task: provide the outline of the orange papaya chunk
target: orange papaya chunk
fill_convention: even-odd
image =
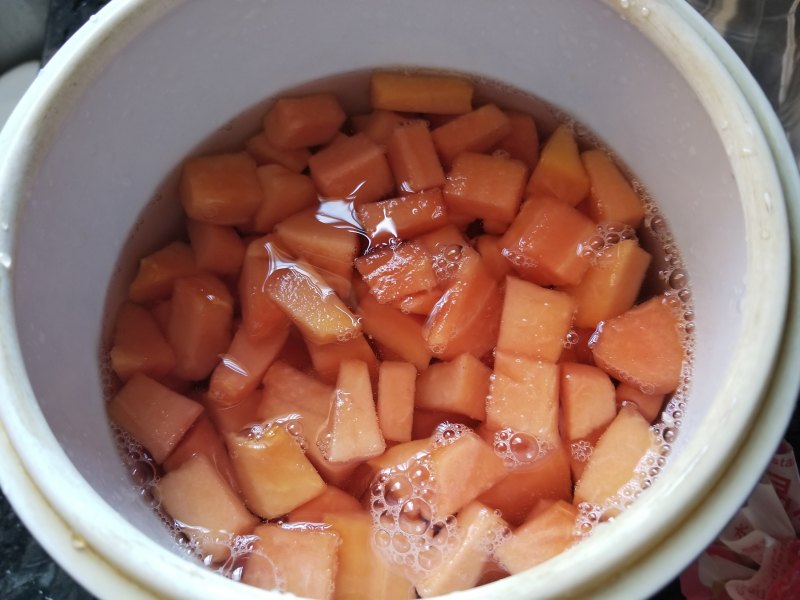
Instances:
[[[464,152],[455,157],[443,190],[445,203],[449,211],[466,215],[473,218],[499,222],[507,226],[517,214],[524,192],[527,175],[527,167],[520,161],[502,156]]]
[[[601,324],[593,339],[592,350],[596,364],[616,379],[637,387],[646,394],[665,394],[674,391],[680,382],[684,354],[678,316],[665,296],[657,296]]]
[[[483,575],[484,567],[489,560],[493,546],[507,528],[505,521],[492,510],[479,502],[473,501],[462,509],[458,515],[459,536],[455,547],[450,549],[440,565],[433,569],[430,575],[416,583],[416,591],[423,597],[438,596],[474,587]]]
[[[636,477],[636,467],[647,452],[655,448],[656,439],[648,423],[635,408],[626,406],[621,409],[615,418],[598,440],[581,476],[575,487],[573,503],[577,505],[584,502],[602,507],[607,501],[619,492],[624,485]]]
[[[178,444],[184,435],[203,411],[203,406],[180,394],[176,393],[145,375],[135,374],[120,390],[107,406],[108,415],[114,423],[132,435],[152,456],[157,463],[161,464]]]
[[[449,168],[457,156],[464,152],[488,152],[510,132],[511,126],[508,117],[495,104],[487,104],[468,113],[464,114],[433,130],[432,135],[434,143],[443,165]]]
[[[352,339],[342,342],[336,342],[328,344],[316,344],[306,339],[306,344],[314,369],[319,377],[327,383],[335,383],[338,376],[341,361],[349,359],[357,359],[367,363],[371,379],[376,379],[378,375],[378,361],[372,348],[363,335],[358,335]]]
[[[615,317],[631,308],[637,298],[651,260],[651,255],[641,248],[635,240],[626,239],[602,251],[595,261],[586,272],[579,284],[563,288],[576,300],[576,312],[575,321],[577,327],[594,328],[602,321]]]
[[[665,394],[644,394],[638,387],[622,382],[616,387],[615,394],[616,403],[619,410],[626,403],[630,403],[634,404],[640,413],[648,422],[653,423],[659,416],[664,405],[665,398]]]
[[[129,299],[136,303],[146,303],[169,298],[172,293],[174,281],[179,278],[195,274],[198,270],[193,252],[190,246],[182,242],[172,242],[163,248],[145,257],[140,260],[136,276],[129,287]]]
[[[530,358],[554,362],[558,361],[564,347],[566,338],[572,324],[575,304],[572,298],[566,293],[541,287],[533,283],[509,276],[506,280],[506,286],[497,346],[498,351],[526,356]]]
[[[282,98],[275,102],[265,116],[263,124],[264,132],[269,142],[278,148],[295,149],[325,144],[333,138],[345,122],[346,116],[335,96],[331,94],[323,93],[293,98]]]
[[[477,358],[469,354],[461,354],[451,361],[432,364],[420,374],[417,382],[415,406],[420,409],[458,413],[480,421],[485,420],[485,408],[492,371]]]
[[[266,423],[261,429],[246,436],[228,434],[226,440],[230,455],[245,502],[251,511],[263,518],[270,519],[286,514],[324,491],[326,485],[308,459],[299,443],[282,424]]]
[[[467,79],[451,76],[395,73],[391,72],[377,72],[372,74],[370,84],[370,94],[371,104],[374,109],[380,109],[414,113],[455,114],[468,113],[472,108],[473,85]]]
[[[441,187],[445,182],[445,176],[434,145],[428,125],[423,121],[419,120],[406,123],[394,129],[387,142],[387,157],[394,176],[397,189],[407,193],[420,192],[427,189]]]
[[[559,362],[573,362],[594,365],[594,360],[589,343],[595,331],[595,327],[589,328],[585,328],[575,327],[568,336],[568,341],[560,357]]]
[[[184,210],[190,219],[220,225],[240,225],[248,223],[263,200],[263,195],[256,173],[256,163],[247,153],[235,153],[204,156],[189,159],[184,165],[181,177],[179,193]]]
[[[588,211],[593,220],[597,222],[607,222],[624,223],[634,228],[638,228],[645,216],[645,208],[643,200],[638,196],[629,182],[612,160],[604,151],[595,149],[586,151],[581,154],[581,159],[590,182],[590,190],[588,200]]]
[[[234,433],[247,429],[263,420],[257,414],[262,397],[262,392],[258,390],[243,398],[236,404],[229,406],[222,406],[210,400],[207,392],[201,395],[199,400],[205,408],[215,427],[221,434]]]
[[[558,412],[559,370],[556,364],[510,353],[497,351],[495,359],[494,373],[486,408],[486,424],[489,429],[496,430],[508,428],[514,432],[534,436],[540,447],[551,448],[557,446],[561,440],[558,429]]]
[[[358,218],[372,244],[380,244],[398,239],[408,239],[434,230],[446,224],[447,215],[440,189],[436,188],[430,190],[360,206],[357,211]]]
[[[176,355],[176,364],[174,374],[186,380],[200,380],[209,376],[219,361],[219,356],[230,346],[234,302],[233,297],[223,282],[212,274],[200,274],[175,280],[170,316],[166,336]]]
[[[513,532],[511,536],[496,549],[495,554],[500,564],[512,574],[515,574],[533,567],[559,554],[576,542],[575,523],[579,512],[575,507],[562,500],[558,500]]]
[[[296,173],[301,173],[307,166],[311,153],[307,148],[292,149],[278,148],[271,143],[263,132],[261,132],[248,139],[245,145],[247,151],[256,161],[258,165],[273,164],[279,164]]]
[[[517,217],[502,237],[500,244],[503,255],[512,262],[514,269],[524,278],[543,286],[577,285],[590,265],[588,254],[584,252],[585,246],[596,230],[595,224],[588,218],[567,204],[551,197],[542,196],[533,198],[523,204]]]
[[[332,463],[345,463],[365,460],[383,453],[386,447],[379,424],[367,365],[362,361],[349,359],[341,363],[335,391],[335,399],[330,408],[327,422],[318,435],[317,442],[325,458]]]
[[[386,144],[395,129],[403,124],[407,119],[396,112],[381,109],[377,109],[367,114],[357,115],[350,118],[355,132],[364,134],[375,143],[380,144]]]
[[[391,194],[395,190],[394,179],[384,149],[363,134],[357,134],[320,150],[309,159],[310,174],[322,198],[338,200],[351,200],[358,206],[379,200]]]
[[[164,336],[155,319],[148,310],[135,304],[125,303],[121,307],[116,319],[111,349],[109,353],[112,368],[122,381],[126,381],[137,372],[156,378],[165,376],[172,371],[176,363],[176,358],[173,350]]]
[[[203,454],[197,454],[189,459],[178,468],[165,474],[157,483],[162,508],[178,523],[181,531],[197,544],[202,555],[210,557],[215,564],[228,558],[233,536],[249,534],[258,523],[258,519],[248,511],[241,499],[222,477],[208,457]]]
[[[383,361],[380,365],[378,381],[377,406],[378,419],[384,439],[395,442],[407,442],[411,440],[414,404],[417,376],[417,368],[409,362],[389,361]]]
[[[290,512],[287,517],[290,522],[320,523],[324,522],[324,517],[326,513],[361,511],[361,505],[355,497],[348,493],[332,485],[328,485],[322,493]]]
[[[245,253],[245,246],[235,229],[229,226],[217,225],[190,220],[187,224],[187,231],[198,269],[221,275],[234,275],[239,273]]]
[[[424,369],[429,363],[432,355],[425,342],[423,335],[423,325],[417,317],[405,314],[390,306],[380,304],[368,294],[360,298],[357,313],[361,318],[364,331],[377,342],[381,345],[389,349],[403,360],[411,363],[419,370]]]
[[[534,196],[552,196],[571,206],[576,206],[588,195],[590,188],[590,182],[583,165],[574,135],[567,125],[560,125],[551,135],[542,149],[538,163],[533,172],[527,186],[528,194]]]
[[[312,181],[307,175],[293,172],[287,168],[277,164],[270,164],[257,168],[257,175],[263,191],[263,200],[254,215],[253,228],[256,232],[268,233],[280,222],[290,216],[303,210],[316,205],[318,201],[316,190]]]
[[[276,590],[305,598],[328,600],[334,597],[334,586],[338,565],[339,535],[328,526],[320,525],[301,528],[270,523],[257,526],[253,532],[255,539],[241,578],[243,583],[268,590]]]
[[[539,138],[537,126],[532,116],[522,112],[514,111],[505,111],[511,125],[511,130],[497,145],[495,149],[507,153],[509,157],[522,161],[530,170],[535,167],[539,158]]]
[[[409,295],[390,303],[394,307],[400,309],[403,313],[417,315],[428,316],[435,307],[441,298],[444,292],[441,288],[437,286],[429,290]]]
[[[430,254],[420,242],[409,241],[393,247],[385,246],[377,248],[355,260],[355,268],[361,275],[364,282],[368,285],[373,296],[381,303],[389,303],[415,293],[429,291],[438,284]]]
[[[569,442],[589,438],[593,433],[603,430],[616,416],[615,390],[613,383],[607,374],[597,367],[575,363],[561,363],[561,374],[560,394],[562,417],[562,434]]]
[[[507,274],[511,271],[512,265],[502,254],[499,247],[499,237],[495,235],[484,234],[475,239],[475,246],[486,268],[496,281],[501,281],[505,280]]]
[[[276,358],[287,340],[290,328],[288,322],[276,328],[273,334],[262,338],[252,338],[243,325],[239,327],[227,351],[222,355],[221,360],[213,372],[209,384],[209,398],[215,403],[221,406],[235,405],[248,396],[258,387],[268,367]]]
[[[275,240],[274,236],[266,236],[252,241],[247,248],[238,284],[239,299],[243,326],[251,337],[260,338],[271,335],[274,331],[288,321],[288,317],[270,297],[265,285],[273,264],[272,253],[266,249],[271,248]]]

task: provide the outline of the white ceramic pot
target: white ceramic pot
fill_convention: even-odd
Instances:
[[[41,73],[0,136],[0,419],[0,475],[5,493],[37,539],[88,589],[102,598],[263,598],[279,596],[230,582],[181,557],[164,528],[136,494],[123,471],[106,422],[99,360],[106,304],[119,301],[119,288],[109,283],[130,277],[132,264],[117,263],[122,250],[135,254],[156,248],[166,237],[177,215],[171,194],[175,165],[215,131],[217,144],[243,137],[255,128],[252,108],[287,89],[333,75],[395,64],[452,69],[507,83],[551,101],[591,127],[624,160],[657,200],[674,234],[691,279],[696,316],[694,372],[683,428],[665,472],[633,507],[593,537],[535,569],[457,596],[465,598],[646,597],[677,574],[716,534],[748,494],[781,437],[797,392],[798,323],[791,300],[797,298],[796,253],[798,180],[788,147],[759,89],[722,41],[680,0],[561,1],[419,0],[230,0],[115,0],[72,38]]]

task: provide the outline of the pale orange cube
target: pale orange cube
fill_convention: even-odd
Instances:
[[[420,242],[410,241],[392,247],[383,246],[355,259],[355,267],[365,283],[369,286],[371,294],[381,303],[388,303],[416,293],[429,291],[438,285],[431,257],[426,248]]]
[[[176,279],[195,274],[198,270],[193,251],[189,245],[183,242],[172,242],[163,248],[143,258],[139,262],[137,273],[129,288],[128,294],[131,301],[137,303],[146,303],[169,298],[172,293],[173,284]]]
[[[241,268],[245,252],[245,245],[233,227],[188,220],[187,225],[187,231],[198,269],[221,275],[233,275],[238,274]]]
[[[362,133],[377,144],[386,144],[395,129],[403,124],[407,119],[396,112],[381,109],[377,109],[367,114],[355,115],[350,118],[353,128],[356,133]]]
[[[167,341],[152,314],[143,307],[127,302],[122,305],[116,317],[111,349],[109,353],[112,368],[122,381],[126,381],[136,373],[142,373],[157,379],[170,373],[176,365],[175,353]]]
[[[458,356],[451,361],[432,364],[420,374],[417,381],[415,406],[420,409],[459,413],[482,422],[486,415],[486,398],[489,392],[489,385],[492,372],[485,364],[467,352]]]
[[[268,141],[278,148],[295,149],[325,144],[333,138],[345,122],[346,116],[334,94],[322,93],[293,98],[282,98],[276,101],[264,117],[263,128]]]
[[[366,363],[372,379],[376,379],[378,375],[379,363],[374,351],[362,333],[350,340],[325,344],[316,344],[306,339],[305,343],[312,363],[317,375],[327,383],[335,383],[338,376],[341,361],[349,359],[357,359]]]
[[[180,184],[179,193],[184,210],[190,219],[220,225],[240,225],[248,223],[263,200],[263,193],[256,174],[256,162],[246,153],[235,153],[204,156],[190,159],[184,164]]]
[[[417,368],[410,362],[384,361],[380,363],[377,396],[377,413],[381,431],[385,440],[395,442],[409,442],[411,438],[417,376]]]
[[[357,210],[358,219],[372,244],[379,244],[398,239],[408,239],[435,230],[447,223],[447,214],[440,188],[435,188],[430,190],[360,206]]]
[[[581,159],[590,183],[590,190],[588,200],[588,210],[590,215],[595,222],[616,223],[624,223],[636,229],[645,217],[645,206],[643,201],[637,194],[629,182],[613,161],[610,156],[601,150],[595,149],[586,151],[581,154]]]
[[[375,299],[368,295],[359,299],[357,314],[361,317],[363,330],[382,346],[389,349],[403,360],[411,363],[419,370],[424,369],[430,362],[432,355],[426,344],[423,334],[423,325],[417,316],[405,314],[399,310],[390,306],[378,303]]]
[[[409,74],[389,72],[377,72],[372,74],[370,84],[370,99],[373,108],[403,112],[441,114],[460,114],[469,112],[472,108],[473,87],[471,82],[464,78],[454,76],[419,74]]]
[[[199,400],[205,408],[215,427],[221,434],[232,433],[238,433],[264,420],[258,417],[258,410],[262,397],[262,392],[258,390],[243,398],[236,404],[228,406],[222,406],[210,400],[207,392],[200,394]]]
[[[292,436],[283,425],[265,423],[260,432],[245,436],[228,433],[226,441],[245,503],[252,512],[265,519],[273,519],[291,511],[324,491],[326,485],[306,456],[297,439]]]
[[[215,564],[228,558],[234,536],[249,534],[258,523],[258,519],[248,511],[241,499],[222,477],[208,457],[202,454],[197,454],[189,459],[178,468],[164,475],[158,482],[158,491],[162,509],[177,522],[181,531],[197,544],[202,555],[210,557]]]
[[[242,323],[250,336],[254,338],[262,338],[268,336],[288,322],[288,318],[278,305],[270,298],[265,285],[272,268],[272,261],[265,255],[263,256],[245,256],[238,286]],[[251,242],[250,246],[260,247],[262,239]]]
[[[628,402],[634,404],[639,412],[648,422],[653,423],[661,413],[665,398],[665,394],[644,394],[638,387],[622,382],[615,388],[615,398],[618,409]]]
[[[328,526],[320,525],[301,528],[270,523],[257,526],[253,532],[255,539],[241,578],[243,583],[269,590],[276,590],[305,598],[327,600],[334,598],[334,585],[338,568],[338,549],[340,542],[340,536]]]
[[[256,161],[258,165],[273,164],[279,164],[296,173],[301,173],[307,166],[311,153],[307,148],[290,149],[278,148],[271,143],[263,132],[261,132],[248,139],[245,145],[247,151]]]
[[[565,439],[571,442],[577,440],[590,438],[595,433],[602,430],[615,418],[617,411],[615,399],[615,389],[613,383],[607,374],[597,367],[575,363],[561,363],[561,372],[560,396],[562,416],[561,431]]]
[[[301,523],[322,523],[326,513],[334,513],[360,511],[362,507],[358,500],[350,494],[329,484],[322,493],[290,512],[287,517],[290,522]]]
[[[182,278],[175,281],[170,316],[166,336],[176,355],[176,364],[174,374],[186,380],[200,380],[209,376],[219,361],[219,356],[230,346],[234,301],[232,295],[224,283],[212,274],[199,274]]]
[[[176,393],[145,375],[136,374],[129,380],[107,405],[107,411],[110,418],[114,423],[132,435],[152,456],[157,463],[161,464],[178,444],[182,438],[203,411],[203,406],[180,394]]]
[[[389,303],[394,307],[399,309],[404,313],[424,316],[428,316],[439,302],[444,292],[441,288],[437,286],[429,290],[409,295]]]
[[[379,424],[367,365],[362,361],[350,359],[341,363],[335,391],[335,399],[330,408],[327,422],[318,435],[317,443],[325,457],[332,463],[345,463],[365,460],[383,453],[386,447]]]
[[[522,161],[529,169],[533,169],[537,164],[539,157],[539,139],[538,130],[533,117],[521,111],[505,111],[511,125],[511,131],[495,146],[495,152],[500,151],[505,153],[512,158]]]
[[[552,196],[571,206],[576,206],[589,194],[590,186],[590,181],[582,163],[578,146],[573,133],[567,125],[560,125],[551,135],[542,149],[538,163],[533,172],[527,186],[528,194],[534,196]]]
[[[511,131],[511,125],[507,116],[495,104],[487,104],[468,113],[464,114],[433,130],[432,134],[433,140],[440,158],[445,167],[449,167],[457,156],[464,152],[488,152]]]
[[[476,238],[475,243],[475,247],[481,257],[483,264],[496,281],[504,281],[512,268],[510,261],[505,258],[502,254],[499,247],[499,237],[495,235],[483,234]]]
[[[455,157],[443,190],[445,204],[450,211],[476,218],[502,223],[507,226],[515,217],[519,209],[525,188],[528,170],[523,162],[502,156],[481,154],[472,152],[464,152]]]
[[[394,129],[387,142],[387,157],[392,170],[397,188],[406,193],[420,192],[430,188],[441,187],[445,182],[445,175],[438,157],[428,125],[423,121],[419,120],[410,122]]]
[[[498,351],[526,356],[530,358],[552,362],[557,362],[563,350],[567,335],[571,328],[575,307],[573,299],[567,293],[541,287],[533,283],[509,276],[506,280],[506,286],[497,347]]]
[[[278,164],[270,164],[257,168],[257,175],[263,191],[263,201],[254,214],[253,229],[257,232],[268,233],[281,221],[292,215],[317,204],[318,200],[316,189],[309,176],[294,172]]]

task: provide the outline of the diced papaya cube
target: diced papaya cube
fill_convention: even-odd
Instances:
[[[422,243],[433,257],[444,258],[448,255],[459,254],[458,256],[450,256],[451,261],[460,258],[460,252],[468,243],[461,231],[452,224],[446,224],[438,228],[417,236],[416,240]],[[452,276],[456,273],[458,269],[449,269]],[[453,248],[453,246],[459,246],[459,248]]]
[[[561,125],[553,132],[541,151],[541,155],[528,183],[527,190],[528,194],[534,196],[552,196],[571,206],[575,206],[588,196],[590,186],[590,182],[580,157],[578,146],[573,133],[567,125]]]
[[[355,132],[364,134],[374,142],[378,144],[386,144],[395,129],[405,122],[406,118],[395,112],[381,109],[377,109],[367,114],[352,116],[351,121]]]
[[[348,492],[357,497],[364,497],[369,498],[369,494],[364,494],[372,483],[376,475],[381,471],[388,469],[395,471],[407,471],[417,461],[424,457],[429,455],[432,445],[428,435],[423,439],[417,439],[407,442],[402,442],[389,448],[382,454],[372,458],[360,464],[355,471],[346,488]]]
[[[436,286],[438,282],[433,268],[431,256],[420,242],[409,241],[393,247],[382,246],[356,259],[354,263],[363,280],[369,287],[371,292],[380,303],[388,303],[409,295],[430,290]]]
[[[187,230],[198,268],[220,275],[233,275],[239,273],[245,253],[245,246],[235,229],[229,226],[217,225],[190,220],[187,224]]]
[[[264,133],[260,132],[249,139],[246,143],[246,149],[259,165],[270,164],[279,164],[296,173],[302,172],[307,166],[311,153],[307,148],[290,149],[280,148],[276,147],[269,141]]]
[[[341,363],[335,391],[336,400],[331,404],[327,422],[318,435],[317,442],[325,457],[332,463],[345,463],[365,460],[383,453],[386,447],[379,424],[367,365],[362,361],[350,359]]]
[[[222,355],[221,360],[213,372],[209,384],[209,398],[215,403],[222,406],[235,405],[248,396],[258,387],[268,367],[275,359],[287,340],[290,328],[288,322],[276,328],[271,335],[260,338],[252,338],[243,325],[239,327],[227,351]]]
[[[562,416],[562,434],[566,440],[571,441],[588,438],[598,430],[603,430],[616,416],[615,392],[613,383],[606,373],[597,367],[575,363],[562,363],[560,393]]]
[[[335,383],[338,376],[341,361],[349,359],[357,359],[367,363],[371,379],[376,379],[378,374],[378,361],[373,350],[363,335],[358,335],[352,339],[342,342],[336,342],[328,344],[316,344],[307,340],[306,344],[314,369],[321,379],[329,383]]]
[[[648,423],[635,408],[626,406],[622,408],[599,439],[590,457],[581,477],[576,484],[574,494],[573,503],[577,505],[583,502],[601,506],[619,491],[627,483],[636,477],[635,468],[648,451],[654,449],[656,441]]]
[[[635,404],[639,412],[648,422],[653,423],[661,412],[665,398],[665,394],[644,394],[638,387],[622,382],[616,387],[615,396],[617,408],[621,408],[626,403],[630,403]]]
[[[425,113],[423,116],[428,122],[431,129],[437,128],[453,120],[459,116],[458,114],[443,114]]]
[[[464,214],[472,217],[499,222],[508,225],[515,217],[519,209],[526,183],[527,167],[521,161],[501,156],[464,152],[456,157],[447,176],[447,181],[443,190],[444,200],[449,212]]]
[[[505,477],[506,471],[502,460],[489,445],[473,432],[466,432],[455,440],[433,449],[430,455],[431,470],[434,481],[433,507],[436,515],[443,516],[457,513],[462,508]]]
[[[238,485],[226,447],[222,438],[215,428],[210,419],[206,415],[201,415],[185,435],[177,446],[163,463],[165,471],[170,472],[179,468],[195,455],[201,454],[206,456],[217,471],[230,486],[234,490],[238,490]]]
[[[265,288],[271,300],[282,309],[306,337],[315,343],[324,344],[349,339],[358,334],[361,329],[359,321],[344,304],[337,295],[308,263],[299,260],[293,265],[277,269],[268,277]]]
[[[194,254],[190,246],[182,242],[173,242],[163,248],[141,259],[134,281],[130,285],[128,295],[130,300],[136,303],[145,303],[168,298],[172,292],[174,281],[179,278],[191,275],[197,272],[197,268]]]
[[[269,233],[276,224],[292,215],[317,204],[318,200],[316,190],[312,181],[307,175],[296,173],[280,165],[272,164],[257,168],[257,175],[262,187],[264,198],[262,203],[255,213],[253,225],[253,229],[258,232]]]
[[[272,235],[254,240],[248,245],[239,280],[238,290],[242,316],[242,324],[252,338],[260,338],[269,335],[288,320],[286,315],[271,299],[266,289],[266,282],[274,262],[272,257],[273,253],[267,249],[272,247],[275,239]]]
[[[411,440],[417,371],[413,364],[407,362],[383,361],[380,366],[378,382],[377,407],[377,413],[381,431],[385,440],[397,442],[407,442]]]
[[[160,331],[165,334],[167,329],[171,310],[171,301],[169,299],[159,302],[150,309],[150,313],[158,326]]]
[[[473,501],[462,509],[458,515],[459,538],[456,546],[447,553],[441,564],[433,569],[430,575],[416,583],[416,591],[423,597],[438,596],[474,587],[480,579],[496,540],[502,536],[507,527],[505,521],[492,510],[479,502]]]
[[[442,423],[460,424],[473,429],[480,423],[478,421],[458,413],[446,411],[436,411],[416,409],[413,416],[412,439],[417,440],[430,437]]]
[[[456,247],[457,251],[450,256],[450,261],[457,267],[454,279],[448,283],[445,292],[434,308],[425,324],[424,333],[428,347],[435,356],[444,360],[450,360],[466,352],[480,358],[496,345],[502,306],[502,295],[496,282],[483,265],[479,255],[469,245]],[[445,261],[449,251],[445,249]]]
[[[480,421],[485,419],[486,398],[489,392],[489,381],[492,373],[490,369],[479,360],[470,354],[461,354],[451,361],[432,364],[419,375],[416,391],[416,407],[422,409],[455,412]]]
[[[531,463],[510,470],[506,476],[478,498],[484,504],[500,511],[504,519],[515,525],[522,523],[536,504],[542,499],[572,501],[572,479],[570,469],[570,455],[563,445],[559,444]]]
[[[322,214],[332,203],[326,202],[318,208],[305,210],[281,221],[275,228],[277,236],[287,249],[297,257],[305,260],[323,272],[329,272],[349,281],[352,275],[354,260],[360,249],[359,237],[354,227],[343,227],[327,218],[327,214]],[[337,285],[337,291],[344,293]]]
[[[533,567],[559,554],[576,542],[575,524],[578,514],[577,508],[562,500],[558,500],[542,512],[514,531],[510,538],[501,543],[495,552],[497,559],[510,573],[515,574]]]
[[[257,413],[262,397],[260,389],[245,397],[235,405],[227,406],[222,406],[210,400],[207,393],[202,394],[200,401],[206,409],[217,430],[222,434],[231,433],[237,433],[249,428],[255,424],[260,423],[263,419],[259,418]]]
[[[528,357],[498,351],[495,358],[494,373],[486,408],[487,415],[486,424],[489,429],[494,430],[509,428],[514,432],[527,434],[535,437],[540,446],[554,447],[560,443],[558,428],[558,412],[559,370],[558,365],[549,362],[532,359]]]
[[[208,274],[200,274],[179,279],[175,282],[172,300],[172,307],[167,332],[167,337],[176,354],[176,366],[174,372],[177,376],[189,380],[200,380],[210,375],[219,360],[219,356],[230,346],[234,300],[225,284],[215,276]]]
[[[335,397],[333,387],[318,381],[312,377],[281,362],[276,362],[270,368],[264,378],[263,398],[258,410],[258,415],[261,420],[281,419],[288,420],[299,417],[299,422],[305,441],[307,456],[325,481],[336,486],[344,486],[351,476],[357,465],[331,463],[323,455],[316,442],[319,432],[325,423],[332,403]]]
[[[244,500],[250,510],[265,519],[272,519],[285,514],[323,492],[326,485],[309,461],[297,440],[280,424],[265,423],[263,429],[248,436],[227,434],[227,444]]]
[[[511,130],[497,145],[495,149],[507,153],[510,157],[522,161],[530,170],[535,167],[539,158],[539,139],[537,127],[533,117],[523,112],[511,111],[505,111],[511,125]]]
[[[325,144],[334,137],[346,120],[346,116],[335,96],[331,94],[324,93],[292,98],[282,98],[276,101],[264,117],[263,125],[265,134],[270,143],[279,148],[295,149]]]
[[[592,349],[596,364],[616,379],[637,387],[646,394],[664,394],[674,391],[680,382],[684,353],[677,315],[664,296],[657,296],[603,323],[593,338]]]
[[[376,72],[371,75],[370,97],[373,108],[403,112],[442,114],[459,114],[469,112],[472,108],[473,85],[467,79],[452,76],[395,73],[389,72]]]
[[[112,368],[122,381],[126,381],[137,372],[157,378],[170,374],[176,364],[176,358],[173,350],[165,338],[155,319],[147,309],[129,302],[122,305],[116,319],[114,330],[112,347],[109,353]]]
[[[381,244],[394,239],[408,239],[428,232],[447,224],[447,215],[440,189],[432,189],[423,192],[360,206],[357,211],[358,217],[372,244]]]
[[[501,253],[499,246],[499,236],[485,234],[478,237],[475,241],[476,249],[480,255],[483,263],[486,268],[496,281],[503,281],[511,270],[511,264]]]
[[[279,354],[281,361],[301,371],[310,371],[313,367],[311,356],[307,347],[307,343],[300,332],[296,327],[292,326],[288,337],[284,345]],[[338,372],[338,366],[335,371]]]
[[[320,195],[328,199],[347,199],[355,202],[356,206],[379,200],[391,194],[394,189],[394,181],[391,170],[383,149],[363,134],[357,134],[347,139],[325,148],[311,157],[309,161],[310,173]]]
[[[228,559],[233,535],[249,534],[258,523],[258,519],[249,512],[237,494],[225,481],[209,458],[203,454],[197,454],[174,470],[167,473],[157,483],[162,508],[179,524],[181,531],[198,544],[202,555],[211,557],[213,563]]]
[[[645,205],[626,178],[608,155],[600,149],[584,151],[581,155],[581,159],[590,182],[590,188],[588,202],[589,215],[597,222],[614,223],[623,223],[629,225],[635,229],[640,225],[645,215]]]
[[[340,541],[339,535],[328,526],[320,525],[301,528],[269,523],[257,526],[252,534],[256,537],[243,572],[241,582],[267,590],[276,590],[305,598],[328,600],[333,598],[334,586],[338,565],[338,548]]]
[[[203,411],[202,405],[174,392],[145,375],[135,374],[122,388],[107,406],[108,415],[114,423],[132,435],[152,456],[157,463],[161,464],[178,444],[184,435]]]
[[[465,114],[433,130],[432,135],[435,147],[444,166],[449,167],[457,156],[464,152],[488,152],[512,130],[508,117],[496,106],[492,104],[488,104]]]
[[[501,239],[501,252],[511,261],[514,268],[521,276],[542,286],[559,285],[575,285],[579,283],[590,265],[589,256],[584,253],[584,247],[596,230],[595,223],[567,204],[551,197],[543,196],[530,199],[523,204],[519,214]]]
[[[419,120],[410,122],[394,129],[387,143],[387,157],[394,176],[395,183],[398,189],[408,193],[419,192],[428,189],[442,186],[445,182],[445,176],[434,146],[430,131],[424,121]]]
[[[433,289],[409,295],[394,301],[391,305],[396,308],[407,314],[427,316],[429,315],[441,298],[444,292],[441,288],[435,287]]]
[[[325,514],[325,519],[339,535],[341,539],[338,556],[339,564],[335,587],[335,599],[406,600],[413,598],[412,587],[409,581],[393,569],[390,564],[375,552],[372,541],[373,537],[372,519],[367,512],[341,512]]]
[[[595,331],[595,328],[574,328],[568,335],[568,341],[560,357],[559,362],[573,362],[592,365],[594,364],[594,360],[591,348],[589,347],[589,343]]]
[[[498,352],[506,352],[555,363],[561,355],[572,322],[575,306],[573,299],[567,293],[541,287],[533,283],[509,276],[506,280],[506,286],[497,348]]]
[[[636,240],[628,239],[620,242],[602,251],[577,285],[564,288],[575,299],[576,305],[575,323],[579,327],[594,328],[602,321],[618,316],[632,307],[638,295],[651,260],[650,254],[640,248]]]
[[[322,493],[290,512],[287,517],[290,522],[321,523],[324,522],[324,517],[326,513],[361,511],[361,505],[354,496],[329,484]]]
[[[263,195],[256,173],[256,163],[247,153],[235,153],[204,156],[189,159],[184,165],[181,177],[179,193],[184,210],[190,219],[220,225],[238,225],[247,223],[251,218],[262,201]]]
[[[419,370],[424,369],[429,363],[432,355],[425,342],[423,335],[423,325],[417,317],[405,314],[390,306],[381,304],[368,295],[360,298],[357,313],[361,318],[364,331],[378,343],[389,349],[404,360],[411,363]]]

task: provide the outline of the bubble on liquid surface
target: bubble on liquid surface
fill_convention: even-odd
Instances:
[[[532,465],[546,455],[550,447],[535,436],[505,428],[495,433],[493,444],[494,451],[503,461],[505,466],[510,469],[517,469]]]

